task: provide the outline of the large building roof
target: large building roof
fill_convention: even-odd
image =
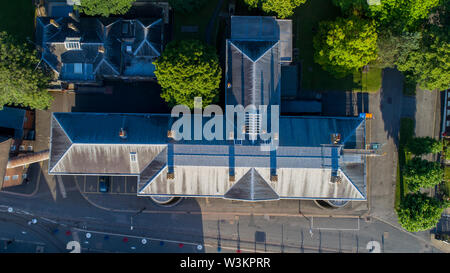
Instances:
[[[356,141],[363,142],[364,135],[358,133],[365,124],[365,120],[360,118],[290,117],[280,117],[280,145],[276,151],[263,151],[260,146],[251,143],[225,140],[208,141],[204,139],[175,141],[166,135],[174,121],[169,115],[149,114],[53,113],[52,123],[49,172],[55,174],[89,174],[136,175],[140,177],[138,195],[159,194],[210,196],[226,197],[225,193],[233,184],[229,182],[229,177],[234,173],[237,181],[249,171],[258,181],[248,181],[242,185],[261,185],[259,175],[268,183],[281,198],[324,198],[364,199],[365,189],[359,189],[353,181],[364,184],[364,174],[350,167],[365,164],[361,156],[352,157],[342,156],[342,148],[347,146],[347,140],[350,146],[354,148]],[[333,172],[341,173],[343,183],[332,187],[330,181]],[[338,146],[332,145],[331,134],[339,133],[343,141]],[[185,184],[185,186],[167,188],[158,186],[160,182],[172,185]],[[127,138],[123,139],[118,135],[122,127],[126,129]],[[278,182],[270,182],[270,176],[274,171],[278,177]],[[167,178],[167,173],[172,170],[175,174],[173,181]],[[136,159],[134,163],[130,161],[130,154],[136,154]],[[212,191],[218,187],[224,190]],[[297,187],[305,187],[302,191]]]

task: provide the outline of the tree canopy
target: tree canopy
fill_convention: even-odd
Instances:
[[[373,1],[373,5],[369,5],[369,9],[373,17],[377,18],[380,24],[405,31],[409,31],[417,28],[428,16],[435,7],[439,6],[441,0],[383,0],[381,1]]]
[[[197,40],[183,40],[181,41],[173,41],[169,43],[163,53],[154,63],[156,68],[155,73],[157,79],[163,90],[161,96],[164,99],[171,105],[184,104],[192,109],[194,106],[194,97],[202,97],[202,101],[204,107],[218,100],[219,86],[221,78],[221,69],[219,65],[218,57],[214,48],[208,46]]]
[[[0,32],[0,108],[7,104],[15,105],[37,109],[45,109],[51,105],[53,98],[48,92],[46,88],[50,77],[38,66],[39,60],[36,56],[36,52],[29,49],[26,44],[18,44],[17,41],[5,32]]]
[[[388,29],[394,29],[399,32],[415,30],[429,15],[433,10],[435,8],[439,6],[440,2],[439,0],[361,0],[333,0],[333,3],[341,8],[344,14],[359,14],[376,19],[377,23]]]
[[[337,77],[343,77],[361,68],[377,58],[377,35],[375,25],[370,21],[354,16],[348,18],[338,18],[334,21],[330,21],[320,22],[319,26],[319,30],[313,40],[315,52],[314,53],[314,60],[326,70],[330,72]]]
[[[87,15],[94,16],[100,16],[107,17],[110,15],[120,14],[124,14],[128,12],[132,5],[136,0],[81,0],[80,5],[74,7]]]
[[[400,204],[400,207],[397,211],[399,222],[403,228],[411,232],[416,232],[421,231],[428,230],[435,227],[441,217],[442,212],[445,205],[433,198],[429,197],[422,193],[413,193],[406,195]]]
[[[174,10],[179,11],[186,14],[192,13],[192,12],[197,10],[205,4],[209,0],[169,0],[170,5]]]
[[[404,72],[416,82],[417,82],[422,89],[431,90],[443,90],[449,88],[450,84],[450,41],[448,33],[445,29],[440,29],[434,28],[425,32],[421,41],[419,47],[399,55],[399,57],[396,63],[398,70]]]
[[[420,43],[423,35],[419,32],[410,33],[394,34],[391,31],[387,30],[381,32],[378,36],[378,58],[376,62],[380,67],[384,68],[388,67],[392,68],[396,67],[396,65],[399,59],[407,57],[410,52],[416,50],[420,48]]]
[[[408,189],[412,192],[416,192],[421,188],[425,188],[434,186],[438,184],[442,181],[443,177],[443,170],[438,162],[432,162],[415,157],[409,163],[407,163],[403,171],[403,175],[404,179],[408,186]]]
[[[306,0],[243,0],[246,4],[253,8],[258,8],[262,9],[265,13],[273,13],[277,14],[277,17],[282,18],[286,18],[292,16],[295,8],[306,2]]]
[[[415,137],[410,140],[407,144],[407,149],[411,152],[416,155],[422,155],[431,153],[435,154],[440,152],[443,150],[443,146],[442,142],[437,140],[430,137]]]

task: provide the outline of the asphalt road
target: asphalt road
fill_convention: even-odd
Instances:
[[[370,222],[359,219],[287,217],[255,216],[204,215],[192,214],[193,200],[184,200],[175,208],[161,209],[161,213],[148,213],[144,210],[140,213],[111,212],[97,208],[86,201],[70,180],[64,179],[65,197],[59,189],[54,199],[45,182],[40,184],[38,192],[31,197],[17,196],[0,192],[0,221],[10,223],[0,230],[0,242],[13,240],[3,252],[36,252],[36,246],[43,246],[42,252],[71,252],[73,248],[67,249],[67,244],[72,241],[77,241],[80,245],[80,252],[205,252],[286,252],[359,252],[368,253],[368,245],[379,245],[380,252],[439,252],[426,242],[426,235],[408,233],[375,219]],[[37,224],[27,224],[33,219],[37,219]],[[146,239],[146,244],[142,244],[142,239]],[[8,213],[10,206],[14,210]],[[178,212],[186,209],[183,214]]]

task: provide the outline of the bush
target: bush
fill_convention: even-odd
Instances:
[[[416,155],[422,155],[431,153],[435,154],[443,151],[443,145],[441,141],[434,139],[430,137],[413,137],[407,144],[407,150]]]
[[[418,158],[414,158],[409,162],[406,165],[403,171],[403,175],[404,179],[408,185],[409,190],[413,192],[417,191],[421,188],[425,188],[434,186],[438,184],[442,181],[443,177],[443,170],[438,162],[432,162]]]
[[[436,226],[440,219],[445,205],[434,198],[429,197],[424,194],[420,193],[413,193],[405,196],[404,200],[401,202],[400,207],[397,211],[399,222],[403,228],[411,232],[414,232],[428,230]]]

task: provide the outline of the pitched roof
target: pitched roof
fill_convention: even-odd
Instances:
[[[163,23],[161,18],[134,19],[130,20],[118,18],[82,18],[77,21],[70,17],[51,18],[47,17],[38,17],[36,31],[37,41],[43,49],[42,60],[59,74],[60,79],[70,81],[95,81],[96,75],[109,76],[115,76],[119,75],[153,77],[154,66],[152,64],[153,59],[160,56],[163,46]],[[80,38],[80,48],[76,50],[70,50],[65,47],[66,38]],[[82,74],[74,71],[74,63],[82,63]],[[131,55],[127,50],[127,46],[131,46],[132,50]],[[49,21],[54,19],[58,27]],[[77,30],[68,26],[73,25]]]
[[[231,187],[228,190],[224,195],[224,198],[228,199],[243,200],[251,201],[270,200],[278,200],[279,196],[265,180],[255,169],[256,168],[251,168],[240,180]]]

